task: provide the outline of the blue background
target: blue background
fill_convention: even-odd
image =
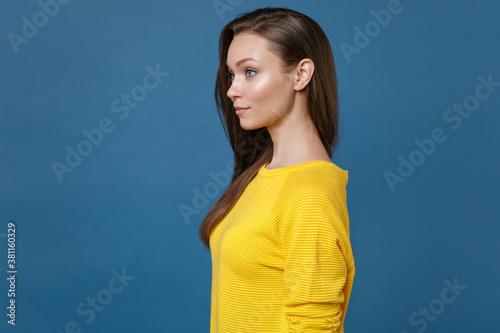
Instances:
[[[402,1],[386,26],[371,32],[370,42],[346,57],[340,44],[355,45],[356,26],[363,31],[374,18],[369,12],[384,10],[391,1],[205,1],[105,1],[87,0],[59,4],[58,12],[44,20],[38,1],[4,1],[0,5],[0,176],[0,332],[64,332],[67,324],[86,332],[209,332],[210,315],[211,259],[196,234],[203,218],[225,188],[212,175],[224,176],[233,155],[220,123],[213,99],[218,37],[223,26],[240,13],[267,6],[285,6],[307,14],[319,23],[329,37],[336,61],[341,109],[341,144],[332,161],[349,172],[348,199],[356,274],[345,326],[346,332],[499,332],[499,229],[498,218],[500,87],[496,87],[456,129],[442,117],[446,111],[475,93],[479,76],[500,82],[498,1]],[[94,130],[107,118],[113,127],[78,165],[58,179],[52,162],[66,164],[67,145],[74,149],[86,138],[81,132]],[[384,173],[398,174],[399,156],[407,160],[418,148],[414,140],[426,140],[437,127],[447,136],[412,172],[391,189]],[[16,221],[17,268],[16,293],[16,327],[7,324],[7,222]],[[15,47],[9,39],[9,32],[22,37],[23,17],[33,23],[34,15],[40,26],[36,34]],[[126,114],[111,107],[112,102],[133,91],[142,100]],[[456,279],[465,288],[448,305],[440,301],[442,290]],[[168,74],[151,90],[141,89],[148,67]],[[87,299],[98,297],[107,303],[91,317]],[[114,279],[113,269],[131,276],[124,286]],[[434,307],[434,319],[425,319],[418,309]],[[109,282],[122,287],[118,293],[109,293]],[[182,208],[191,207],[191,215],[182,215]],[[87,311],[86,315],[77,314],[78,305]]]

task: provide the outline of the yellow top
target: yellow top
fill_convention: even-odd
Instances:
[[[261,168],[255,177],[248,185],[231,211],[210,235],[210,243],[212,262],[211,317],[210,333],[288,333],[323,332],[343,333],[343,325],[353,282],[355,270],[349,232],[349,220],[346,202],[346,187],[349,173],[328,161],[315,160],[294,165],[273,169]]]

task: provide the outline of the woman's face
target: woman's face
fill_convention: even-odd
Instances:
[[[292,109],[294,100],[293,75],[284,73],[282,69],[282,60],[268,49],[267,40],[255,34],[241,33],[234,37],[228,50],[227,63],[231,80],[227,95],[233,102],[235,108],[246,108],[243,113],[239,114],[240,124],[244,129],[249,130],[278,125]]]

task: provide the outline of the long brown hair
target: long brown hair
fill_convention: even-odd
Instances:
[[[252,130],[244,130],[240,125],[231,100],[227,95],[230,84],[226,62],[229,46],[236,35],[244,32],[253,33],[268,40],[271,51],[280,57],[288,70],[305,58],[311,59],[316,66],[309,84],[305,87],[308,111],[317,129],[323,144],[330,158],[337,145],[338,137],[338,99],[335,66],[330,44],[326,35],[322,29],[314,20],[303,14],[287,8],[273,8],[267,7],[244,13],[226,25],[221,32],[219,40],[219,63],[214,92],[219,117],[234,154],[234,169],[231,183],[204,218],[199,229],[199,235],[206,248],[210,249],[209,239],[212,231],[231,210],[248,184],[264,164],[271,161],[273,154],[273,143],[266,127]]]

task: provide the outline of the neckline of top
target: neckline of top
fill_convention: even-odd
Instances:
[[[265,177],[269,177],[288,172],[313,166],[325,166],[330,167],[336,170],[341,173],[347,183],[348,177],[348,171],[342,169],[332,162],[328,162],[323,160],[313,160],[283,167],[271,169],[267,169],[266,167],[270,162],[265,163],[258,171],[258,176]]]

